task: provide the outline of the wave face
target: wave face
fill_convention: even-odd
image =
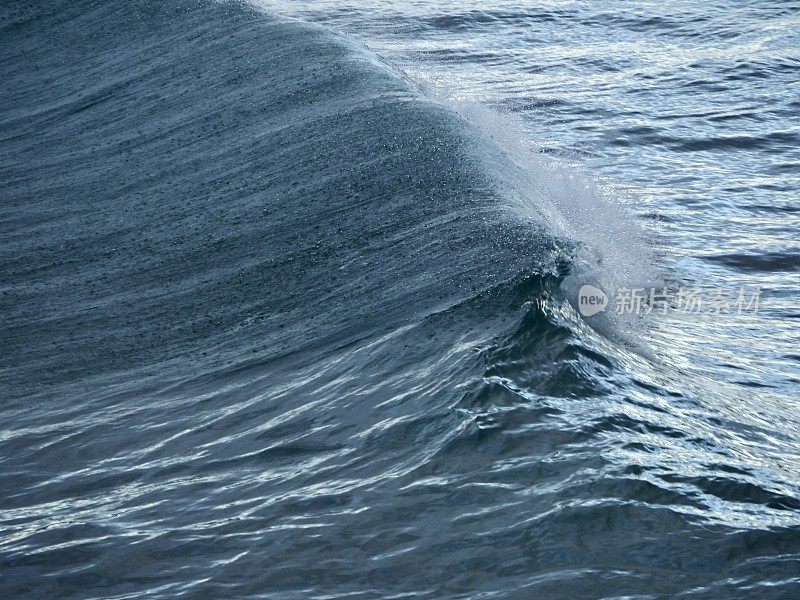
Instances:
[[[712,388],[686,381],[587,327],[565,300],[561,285],[574,269],[575,243],[563,237],[544,199],[517,218],[525,168],[472,121],[425,97],[411,81],[359,45],[317,26],[273,16],[237,2],[5,2],[0,23],[2,227],[2,436],[0,440],[0,563],[7,597],[53,598],[648,597],[685,593],[694,597],[788,597],[798,586],[800,491],[792,464],[776,468],[772,456],[790,460],[796,446],[759,422],[719,410]]]

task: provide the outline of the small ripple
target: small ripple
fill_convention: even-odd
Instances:
[[[704,256],[705,260],[718,263],[743,272],[790,272],[800,270],[800,250],[785,252],[773,252],[760,254],[738,253]]]
[[[686,152],[729,150],[760,150],[771,153],[778,153],[795,147],[800,141],[800,135],[793,132],[776,132],[765,135],[759,136],[750,135],[720,136],[682,140],[672,145],[673,150]]]

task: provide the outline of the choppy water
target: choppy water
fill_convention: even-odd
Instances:
[[[800,596],[800,203],[800,5],[794,2],[237,2],[202,0],[56,2],[5,2],[0,10],[0,221],[0,391],[0,590],[5,598],[794,598]],[[580,317],[574,291],[584,284],[762,289],[759,311],[727,315],[654,313],[642,318]]]

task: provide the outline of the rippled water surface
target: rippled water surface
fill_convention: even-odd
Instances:
[[[10,598],[800,598],[800,33],[800,5],[794,2],[239,2],[194,0],[55,2],[5,2],[0,10],[0,221],[0,417],[0,592]],[[582,285],[761,291],[758,310],[720,314],[654,310],[641,317],[579,315],[575,291]]]

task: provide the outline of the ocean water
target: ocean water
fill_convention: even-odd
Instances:
[[[800,579],[800,2],[770,0],[706,2],[673,1],[297,2],[210,0],[9,2],[0,7],[0,593],[1,598],[135,599],[144,598],[799,598]],[[758,305],[687,310],[677,295],[627,310],[618,302],[626,289],[758,297]],[[579,291],[587,283],[607,294],[606,310],[588,316]]]

